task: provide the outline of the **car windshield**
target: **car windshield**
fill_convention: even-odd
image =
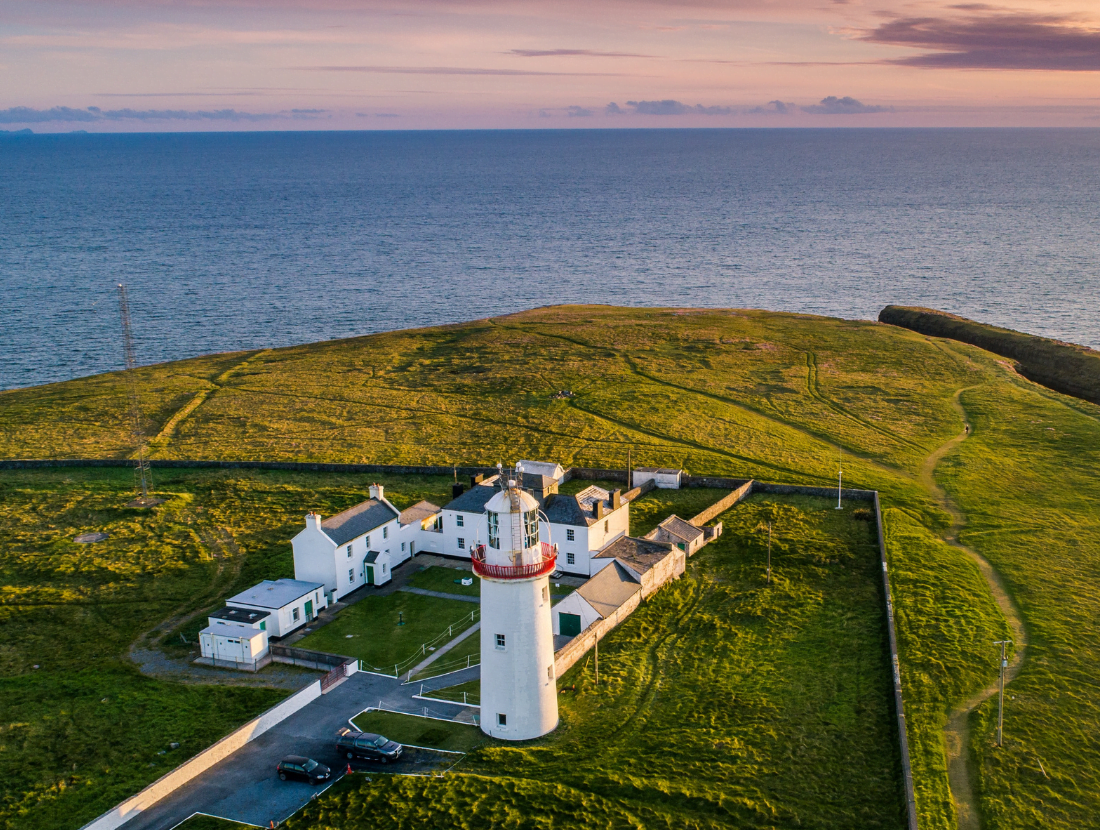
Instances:
[[[383,747],[389,742],[387,738],[383,736],[378,736],[374,742],[375,747]]]
[[[320,764],[316,761],[311,759],[306,761],[303,765],[305,771],[310,772],[317,768]]]

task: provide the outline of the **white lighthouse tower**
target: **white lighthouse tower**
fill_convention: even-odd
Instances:
[[[481,729],[490,736],[507,740],[528,740],[552,731],[558,724],[558,713],[548,575],[556,568],[556,548],[539,541],[539,504],[533,497],[518,488],[515,481],[510,481],[487,503],[488,543],[472,549],[473,570],[481,579]]]

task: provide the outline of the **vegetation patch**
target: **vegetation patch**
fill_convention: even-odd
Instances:
[[[688,521],[730,493],[728,490],[705,488],[686,488],[681,490],[661,489],[652,490],[632,502],[630,509],[630,534],[636,537],[640,537],[651,531],[667,518],[674,514]]]
[[[357,715],[353,720],[355,727],[361,731],[376,733],[405,745],[456,752],[468,752],[489,739],[477,726],[385,711],[371,710]]]
[[[470,569],[457,566],[452,567],[442,566],[433,566],[417,571],[411,578],[408,584],[413,587],[445,593],[476,597],[480,596],[480,578],[474,575]],[[471,585],[461,585],[463,579],[473,580]]]

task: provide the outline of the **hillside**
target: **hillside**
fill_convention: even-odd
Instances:
[[[750,311],[554,307],[462,325],[402,332],[275,350],[214,356],[144,368],[139,373],[154,457],[492,465],[530,456],[592,466],[658,464],[774,481],[832,484],[842,458],[845,484],[882,492],[897,611],[903,678],[922,828],[955,827],[944,732],[950,711],[982,690],[996,675],[994,641],[1010,630],[1017,609],[1029,644],[1006,707],[1006,747],[992,748],[996,704],[986,701],[967,722],[972,764],[970,789],[987,827],[1080,827],[1100,812],[1100,703],[1065,690],[1092,687],[1100,640],[1100,408],[1034,386],[988,352],[882,324]],[[124,457],[130,452],[121,377],[111,374],[0,394],[0,458]],[[30,473],[0,473],[8,506],[64,502],[66,476],[53,477],[49,496],[17,502]],[[4,604],[30,590],[27,566],[5,561]],[[26,683],[28,661],[9,652],[0,684]],[[969,552],[985,558],[1003,581],[1002,607]],[[38,570],[73,568],[76,552]]]

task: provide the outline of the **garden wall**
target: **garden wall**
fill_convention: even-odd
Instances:
[[[111,810],[84,826],[81,830],[115,830],[139,813],[146,810],[200,774],[301,709],[321,695],[321,685],[319,679],[246,724],[154,782],[136,795],[124,801]]]

